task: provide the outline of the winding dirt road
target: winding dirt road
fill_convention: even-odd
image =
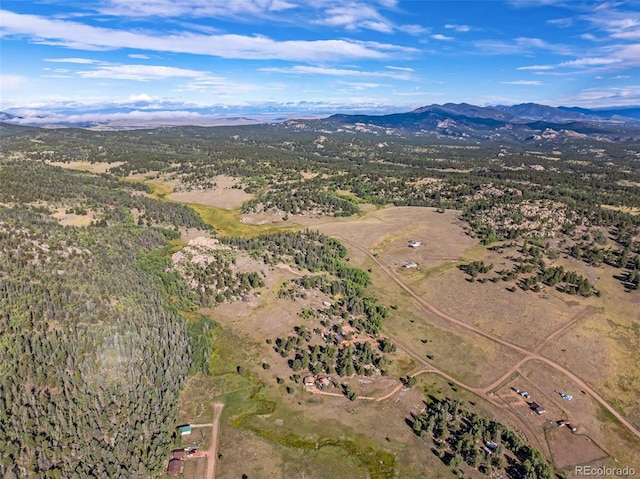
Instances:
[[[462,383],[439,371],[394,338],[394,342],[405,352],[435,373],[440,375],[460,386],[477,394],[484,395],[500,384],[526,362],[533,360],[542,362],[569,378],[613,415],[623,425],[633,434],[640,439],[640,430],[633,426],[629,421],[610,405],[583,380],[574,373],[548,358],[539,354],[542,347],[552,339],[562,334],[582,318],[588,311],[583,311],[576,317],[547,336],[531,351],[502,339],[473,326],[456,319],[446,314],[418,295],[410,288],[388,267],[366,249],[359,245],[342,237],[343,242],[365,254],[369,258],[393,281],[410,295],[426,310],[450,323],[479,335],[498,344],[505,346],[526,356],[517,363],[504,375],[485,388],[475,388]],[[493,403],[498,405],[495,400],[489,399]]]

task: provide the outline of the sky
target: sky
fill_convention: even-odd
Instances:
[[[556,106],[604,107],[640,104],[640,0],[599,2],[575,0],[445,1],[409,0],[2,0],[0,15],[0,111],[29,115],[87,116],[173,115],[242,114],[253,112],[368,112],[407,111],[424,105],[467,102],[481,106],[533,102]]]

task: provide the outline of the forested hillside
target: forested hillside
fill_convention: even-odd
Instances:
[[[5,477],[81,478],[142,476],[159,472],[169,447],[175,423],[175,405],[190,368],[190,340],[185,322],[176,312],[177,304],[169,300],[187,290],[179,275],[167,273],[163,250],[168,244],[162,229],[133,226],[127,207],[148,205],[147,212],[161,223],[182,226],[198,224],[199,219],[189,209],[134,196],[114,180],[24,162],[1,164],[0,215],[0,405],[0,473]],[[92,208],[100,219],[86,228],[63,226],[49,216],[44,202],[65,202],[69,208]]]

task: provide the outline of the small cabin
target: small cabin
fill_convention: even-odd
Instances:
[[[178,459],[173,459],[168,462],[167,469],[167,473],[171,475],[177,475],[182,474],[184,468],[184,464],[182,460]]]
[[[177,450],[173,450],[171,453],[170,459],[184,459],[187,455],[187,454],[183,449],[179,449]]]
[[[531,402],[529,405],[530,408],[539,415],[540,415],[546,412],[546,410],[541,406],[535,402]]]
[[[177,429],[178,433],[182,436],[186,435],[190,435],[192,433],[192,429],[191,425],[180,425],[182,426],[178,426]]]

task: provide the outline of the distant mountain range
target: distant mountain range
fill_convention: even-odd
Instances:
[[[580,108],[553,107],[531,103],[509,106],[500,105],[488,107],[481,107],[464,103],[458,104],[449,103],[442,105],[432,105],[421,107],[410,112],[384,115],[359,115],[337,114],[323,120],[307,121],[303,123],[292,121],[285,124],[295,128],[309,127],[326,131],[347,131],[356,128],[361,132],[367,131],[374,134],[409,135],[479,141],[558,142],[586,139],[609,142],[628,141],[640,141],[640,108],[612,108],[604,110],[592,110]]]
[[[12,124],[53,127],[69,127],[99,129],[128,129],[133,128],[190,125],[206,126],[269,123],[278,128],[313,130],[329,132],[356,131],[381,135],[417,136],[475,141],[564,142],[585,139],[610,142],[627,141],[640,141],[640,107],[624,107],[601,109],[589,109],[574,107],[554,107],[532,103],[507,106],[501,105],[482,107],[464,103],[448,103],[441,105],[435,104],[418,108],[410,112],[379,115],[347,114],[337,114],[321,119],[296,119],[294,114],[273,115],[274,112],[249,116],[221,115],[217,112],[158,111],[156,116],[150,113],[141,116],[135,111],[109,118],[110,112],[102,119],[99,113],[69,115],[60,113],[51,115],[29,117],[0,112],[0,122]]]

